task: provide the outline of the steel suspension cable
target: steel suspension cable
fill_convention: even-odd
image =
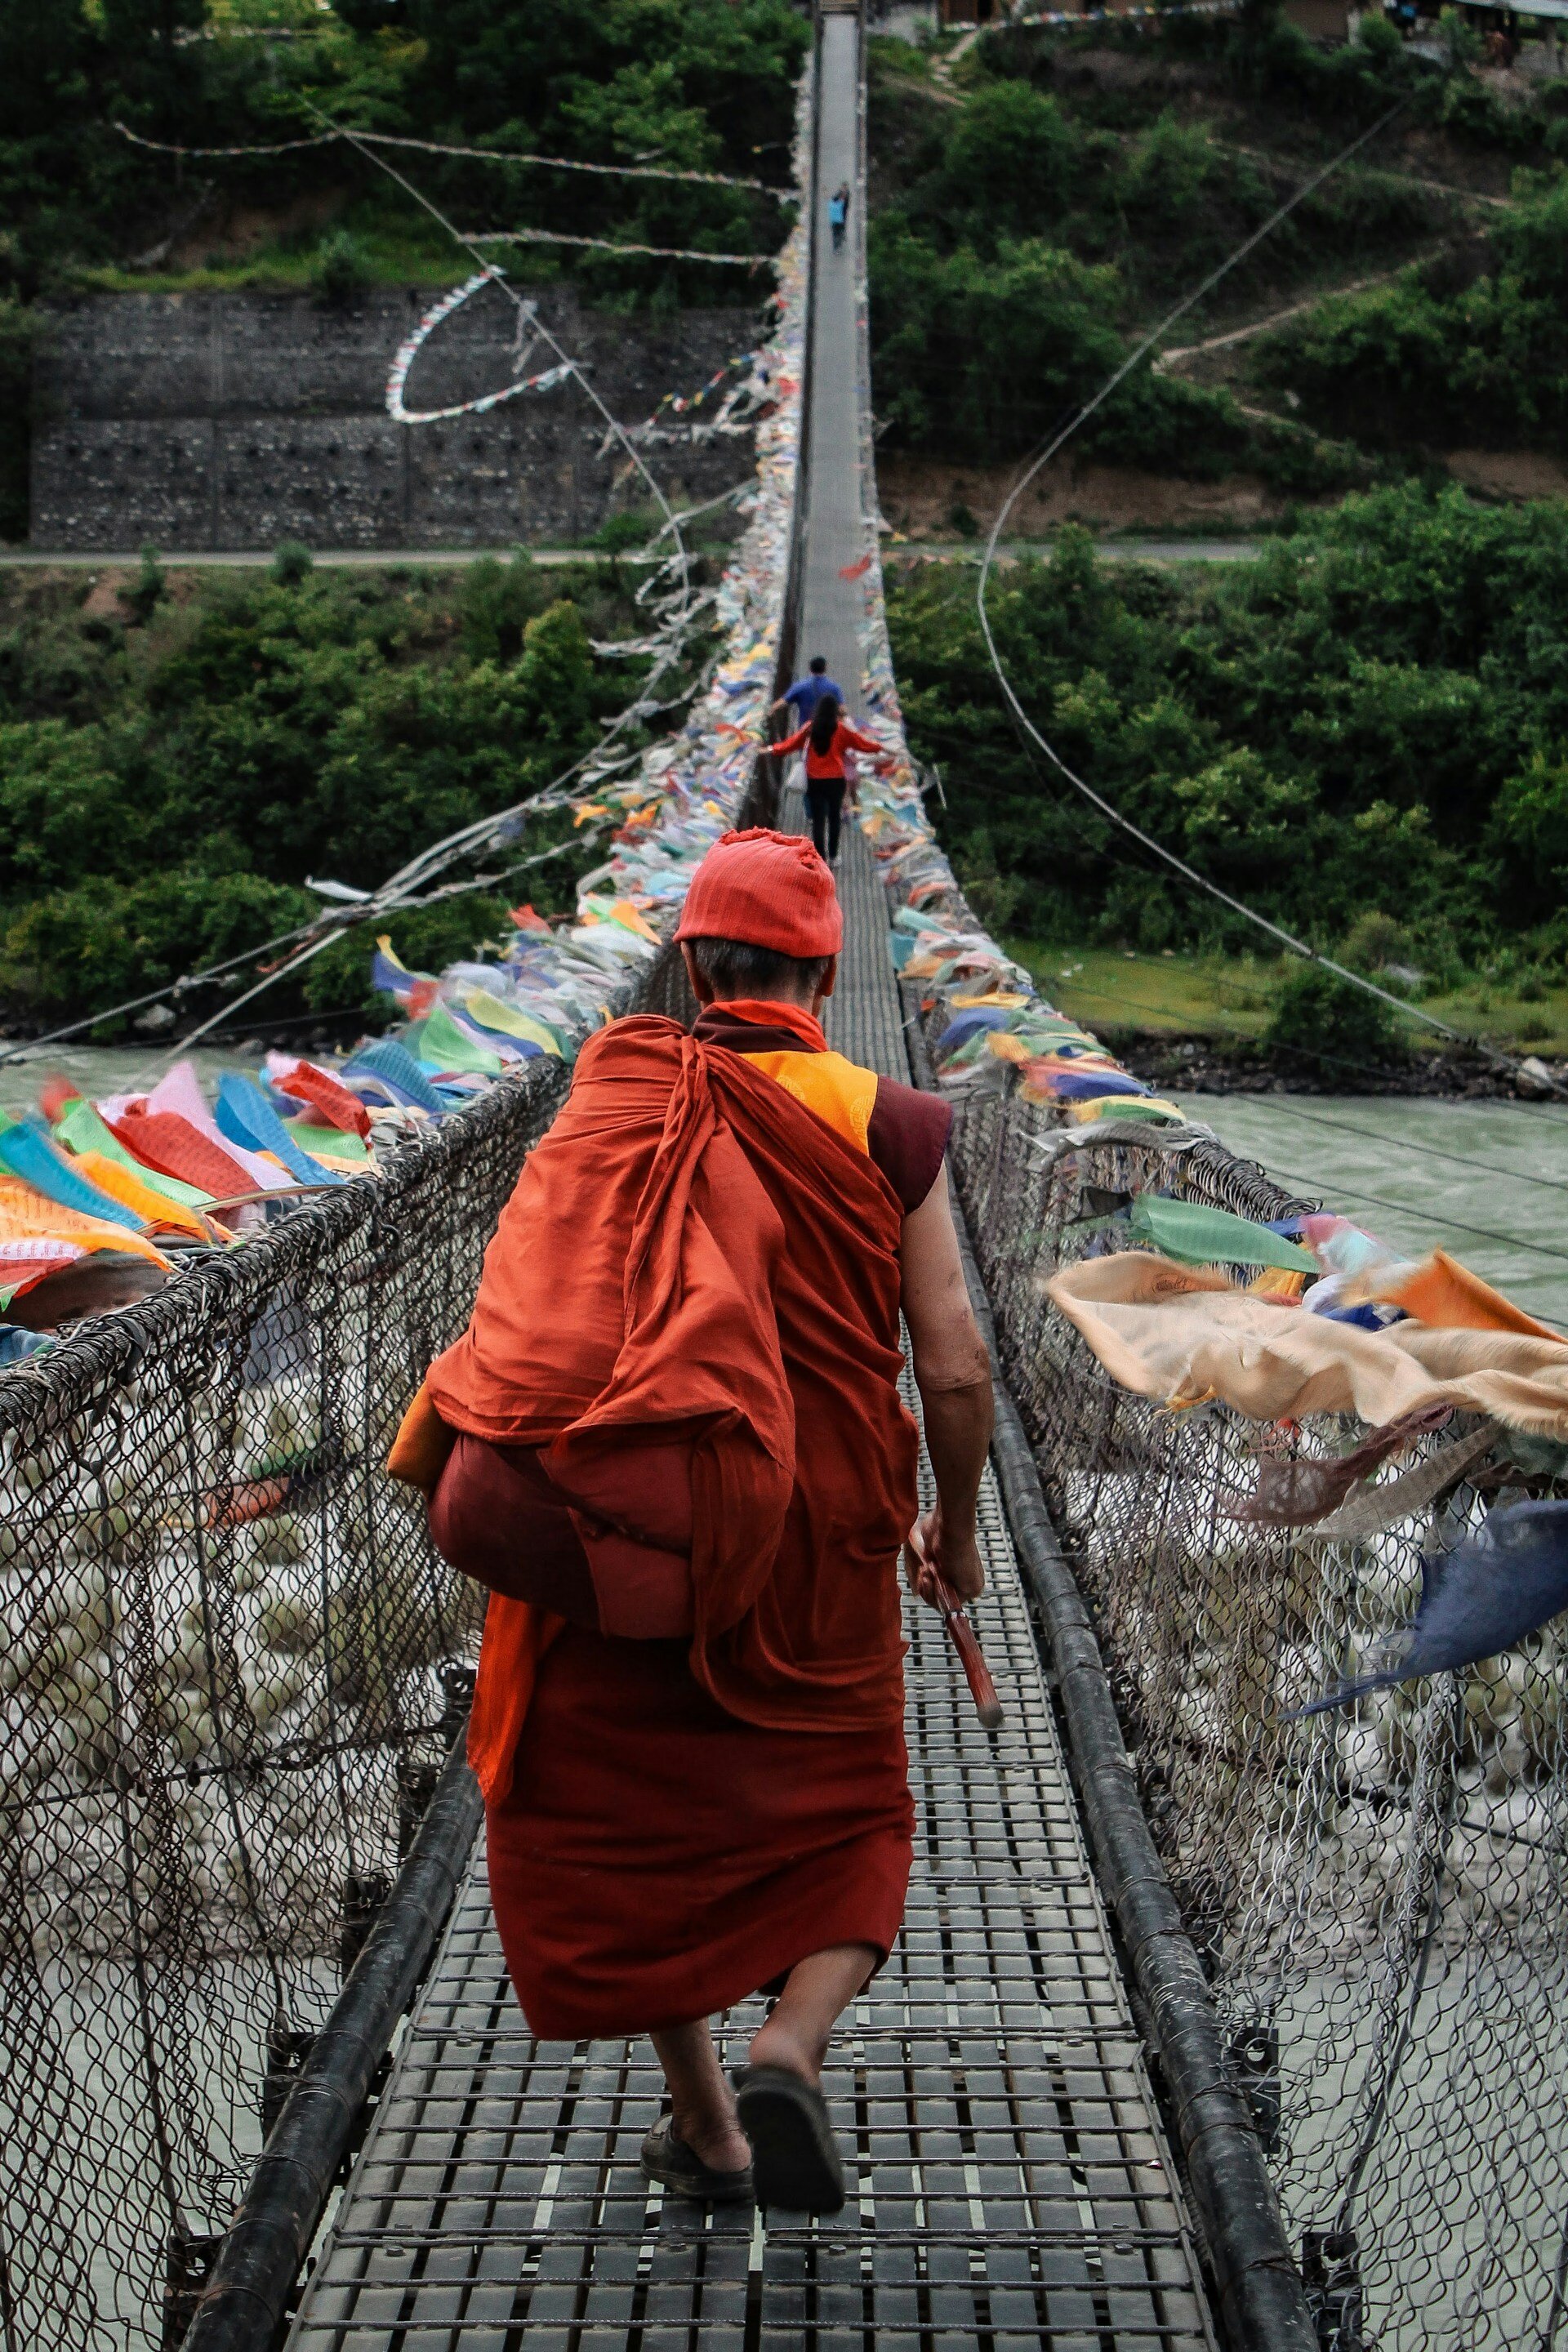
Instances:
[[[761,178],[633,163],[608,163],[548,155],[532,152],[479,148],[365,130],[350,132],[340,126],[303,138],[277,142],[223,146],[190,146],[148,138],[117,119],[110,126],[129,142],[145,150],[197,160],[268,157],[351,140],[446,156],[605,176],[735,188],[765,194],[786,205],[799,202],[798,191],[777,188]]]

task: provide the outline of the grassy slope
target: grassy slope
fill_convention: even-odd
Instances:
[[[1110,1042],[1137,1036],[1192,1036],[1223,1045],[1246,1044],[1261,1036],[1289,964],[1253,957],[1227,958],[1181,951],[1154,956],[1110,948],[1055,945],[1013,937],[1007,950],[1033,972],[1045,996]],[[1467,1035],[1545,1055],[1568,1055],[1568,983],[1520,993],[1479,976],[1453,992],[1421,997],[1421,1008]],[[1425,1043],[1415,1022],[1402,1024],[1410,1043]]]
[[[431,219],[397,200],[388,203],[347,188],[328,201],[307,226],[269,225],[264,211],[251,214],[244,240],[195,236],[188,241],[189,258],[181,265],[155,269],[133,269],[110,266],[81,267],[73,273],[73,282],[84,291],[149,293],[242,290],[314,292],[321,288],[323,241],[336,232],[353,237],[357,268],[363,285],[448,286],[465,271],[468,259]],[[528,273],[531,282],[543,282],[558,274],[554,261],[542,251],[536,263],[531,255]]]

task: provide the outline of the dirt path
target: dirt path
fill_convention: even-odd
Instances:
[[[1416,188],[1445,198],[1480,205],[1507,211],[1512,208],[1512,197],[1487,193],[1387,166],[1360,165],[1355,167],[1357,177],[1384,180]],[[1311,168],[1248,145],[1215,137],[1213,143],[1219,151],[1254,162],[1276,175],[1286,178],[1304,176]]]
[[[1136,467],[1113,466],[1065,452],[1031,482],[1016,518],[1020,540],[1045,536],[1068,522],[1082,523],[1092,531],[1228,540],[1263,527],[1283,512],[1287,501],[1253,474],[1237,474],[1218,481],[1186,480]],[[979,465],[901,453],[880,453],[877,463],[881,510],[894,531],[903,533],[911,547],[981,539],[1016,478],[1016,467],[1005,463]]]
[[[1272,311],[1257,320],[1184,347],[1173,347],[1159,354],[1153,362],[1154,373],[1165,373],[1201,355],[1230,349],[1317,308],[1321,303],[1393,282],[1407,268],[1433,259],[1449,248],[1446,241],[1409,256],[1398,265],[1345,282],[1320,288],[1286,307]]]

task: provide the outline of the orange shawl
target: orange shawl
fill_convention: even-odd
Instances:
[[[617,1447],[658,1438],[690,1446],[695,1678],[731,1715],[760,1725],[798,1730],[858,1729],[899,1719],[902,1666],[895,1556],[915,1512],[916,1433],[898,1397],[900,1202],[872,1162],[742,1055],[693,1040],[669,1021],[640,1015],[611,1025],[582,1051],[567,1104],[527,1162],[490,1246],[468,1332],[430,1369],[427,1395],[445,1423],[497,1443],[548,1446],[573,1483],[614,1473]],[[538,1664],[560,1623],[526,1603],[491,1595],[470,1733],[470,1754],[488,1797],[503,1794]]]

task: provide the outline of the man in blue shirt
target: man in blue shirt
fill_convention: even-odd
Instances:
[[[772,715],[775,716],[790,709],[795,714],[791,731],[809,722],[821,698],[831,694],[847,716],[846,698],[840,687],[827,676],[826,658],[820,655],[811,658],[807,675],[791,687],[772,707]],[[804,758],[793,761],[784,781],[786,789],[804,790],[805,782]]]
[[[832,695],[844,709],[847,706],[843,689],[826,675],[826,657],[817,655],[810,660],[807,675],[794,685],[772,707],[772,715],[777,715],[788,709],[795,710],[795,727],[808,723],[824,695]]]

